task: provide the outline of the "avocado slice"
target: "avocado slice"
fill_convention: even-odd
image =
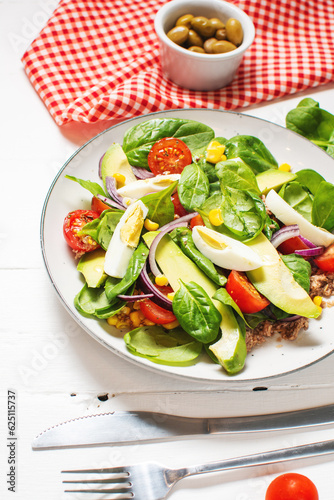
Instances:
[[[257,290],[267,298],[272,303],[284,311],[290,314],[303,316],[309,318],[317,318],[321,314],[318,308],[307,293],[294,279],[292,274],[286,265],[284,264],[277,251],[267,238],[261,232],[258,236],[245,244],[260,255],[265,257],[269,264],[245,273]]]
[[[277,169],[270,169],[260,173],[256,175],[256,180],[259,188],[262,194],[266,194],[272,189],[276,190],[284,184],[293,180],[298,176],[291,172],[282,171]]]
[[[125,178],[125,185],[126,185],[137,180],[128,161],[126,154],[125,154],[121,145],[117,143],[113,143],[109,148],[104,155],[102,160],[101,167],[101,175],[105,190],[107,191],[105,183],[106,176],[112,176],[117,173],[122,174]]]
[[[174,292],[178,290],[180,286],[180,279],[186,283],[193,281],[202,287],[211,298],[219,287],[201,270],[197,266],[192,260],[187,257],[167,233],[160,241],[156,251],[156,260],[161,270],[168,280]],[[230,375],[238,372],[243,368],[247,354],[245,338],[230,306],[226,305],[219,301],[212,299],[214,304],[223,317],[220,326],[222,337],[214,344],[209,347],[215,355],[219,362]],[[158,232],[149,232],[142,236],[149,247]]]
[[[85,278],[88,287],[93,288],[98,288],[104,283],[107,278],[107,276],[104,271],[105,251],[100,248],[92,252],[86,253],[80,258],[77,266],[77,270],[82,273]]]

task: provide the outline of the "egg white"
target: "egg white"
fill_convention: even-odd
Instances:
[[[311,223],[300,214],[283,199],[276,191],[272,189],[267,193],[265,202],[268,209],[285,225],[297,224],[299,226],[300,234],[311,241],[313,243],[318,246],[328,246],[334,242],[334,235],[328,231],[322,228],[316,226]]]
[[[204,226],[194,226],[192,233],[193,241],[198,250],[206,257],[210,259],[213,263],[220,267],[231,270],[243,271],[247,271],[255,269],[267,264],[258,254],[241,242]],[[206,236],[224,248],[216,248],[208,243],[205,239]]]
[[[158,192],[170,186],[174,182],[180,180],[180,174],[162,174],[150,178],[137,180],[126,185],[122,187],[117,190],[120,195],[125,198],[127,204],[133,203],[135,201],[148,194]]]
[[[140,205],[142,210],[142,222],[143,224],[148,212],[148,208],[139,200],[127,208],[116,227],[107,249],[104,264],[104,272],[110,276],[117,278],[123,278],[135,249],[122,240],[121,235],[121,231],[130,215],[135,211],[137,205]]]

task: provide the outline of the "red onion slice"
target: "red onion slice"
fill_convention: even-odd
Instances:
[[[318,246],[316,247],[309,248],[307,249],[295,250],[295,253],[304,257],[311,257],[321,255],[324,251],[324,247],[320,246]]]
[[[271,239],[271,243],[276,249],[280,244],[289,239],[300,235],[299,228],[297,224],[295,224],[291,225],[285,226],[274,233]]]
[[[116,208],[124,211],[125,208],[124,205],[121,205],[106,197],[100,194],[96,194],[97,198],[107,205],[113,208]]]
[[[155,256],[156,250],[159,243],[164,235],[176,228],[179,227],[185,226],[185,223],[188,223],[193,217],[197,215],[197,211],[192,213],[188,214],[177,219],[161,227],[158,234],[154,239],[150,247],[149,254],[149,258],[148,256],[151,272],[156,276],[160,275],[161,273],[156,263]]]
[[[149,294],[133,295],[118,295],[118,298],[127,302],[135,302],[135,301],[154,297],[154,294],[152,293],[147,293]]]
[[[138,167],[139,168],[132,166],[132,170],[137,179],[145,179],[149,178],[154,177],[154,174],[150,171],[144,168]]]
[[[98,168],[98,174],[101,179],[102,177],[102,162],[105,155],[105,152],[101,157],[99,161]]]
[[[312,243],[312,242],[301,235],[299,236],[300,238],[303,242],[304,243],[310,248],[315,248],[316,246],[316,245]]]
[[[172,301],[165,296],[152,282],[149,277],[147,270],[147,263],[146,261],[139,277],[140,288],[147,294],[153,294],[153,297],[150,299],[154,302],[165,309],[172,311]],[[143,296],[140,297],[143,298]]]
[[[106,188],[108,193],[114,201],[125,208],[124,199],[123,197],[118,194],[116,180],[114,177],[110,176],[106,176],[105,180]]]

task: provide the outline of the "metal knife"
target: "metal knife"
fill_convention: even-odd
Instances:
[[[141,411],[119,411],[76,418],[47,429],[36,437],[31,444],[34,450],[83,446],[116,445],[172,439],[193,436],[221,435],[228,433],[244,433],[264,431],[274,431],[294,429],[324,425],[334,423],[334,404],[324,406],[282,413],[240,417],[200,418],[184,417],[160,413]]]

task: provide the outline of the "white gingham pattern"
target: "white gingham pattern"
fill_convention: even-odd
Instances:
[[[218,91],[210,92],[191,91],[180,88],[164,78],[160,70],[158,42],[154,29],[154,18],[157,11],[167,0],[62,0],[45,27],[23,56],[22,60],[27,75],[57,124],[61,125],[70,121],[93,122],[100,120],[127,119],[135,116],[160,110],[176,108],[206,108],[231,110],[280,97],[333,81],[334,77],[334,0],[237,0],[231,1],[245,11],[253,20],[256,30],[255,41],[246,54],[234,81],[227,87]]]

